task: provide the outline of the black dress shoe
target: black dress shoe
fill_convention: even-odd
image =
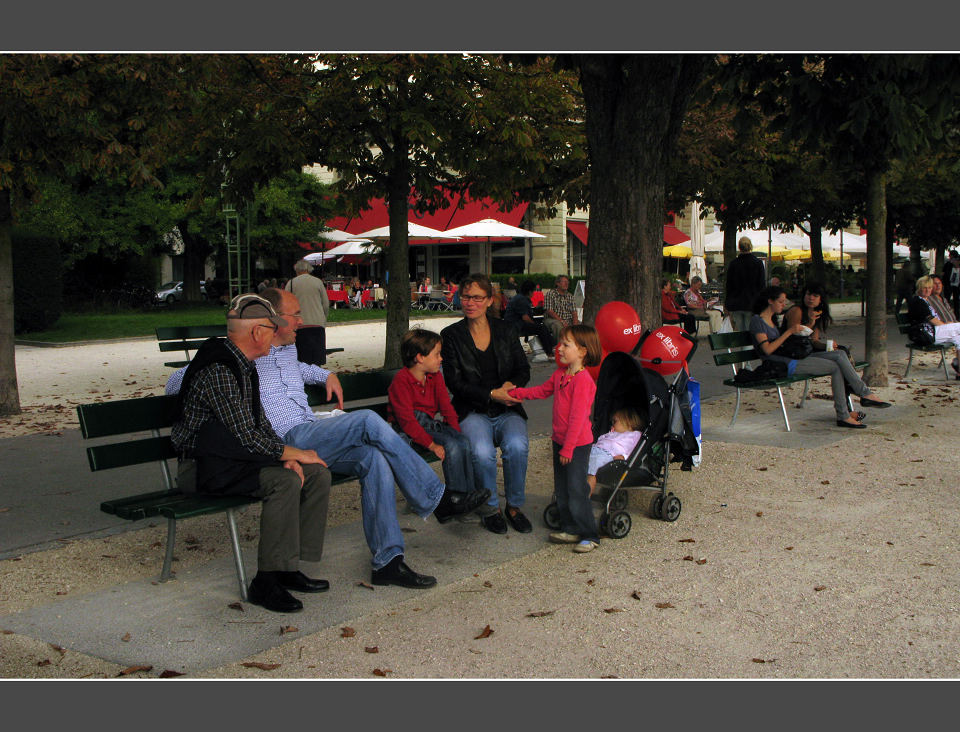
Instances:
[[[372,569],[371,580],[373,585],[396,585],[410,588],[421,589],[432,587],[436,584],[436,577],[420,574],[414,571],[405,564],[401,554],[381,569]]]
[[[493,533],[498,534],[507,534],[507,525],[502,513],[498,511],[495,513],[481,517],[481,522],[484,528]]]
[[[891,406],[891,404],[887,402],[877,400],[867,397],[860,397],[860,405],[864,407],[883,408],[887,408]]]
[[[533,530],[530,522],[526,517],[519,509],[507,505],[505,512],[507,520],[516,531],[522,533],[529,533]]]
[[[324,579],[313,579],[308,577],[299,571],[293,571],[291,572],[277,572],[276,576],[279,583],[284,589],[289,590],[308,593],[321,592],[325,591],[329,589],[329,582]]]
[[[433,512],[439,523],[443,524],[451,520],[458,515],[470,512],[482,505],[489,498],[489,491],[484,489],[476,490],[465,493],[460,493],[446,489],[439,503]]]
[[[851,423],[841,420],[837,420],[837,426],[845,428],[860,429],[865,429],[867,425],[861,422],[855,423]]]
[[[262,575],[257,575],[252,581],[249,587],[248,596],[249,602],[262,607],[273,612],[288,613],[300,611],[303,607],[302,603],[287,592],[276,578],[265,579]]]

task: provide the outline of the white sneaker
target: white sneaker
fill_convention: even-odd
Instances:
[[[549,534],[549,541],[553,543],[566,544],[577,544],[580,540],[579,535],[576,535],[565,532],[555,532]]]
[[[532,362],[538,362],[536,363],[544,362],[548,362],[552,360],[551,358],[544,353],[539,353],[532,358]]]
[[[584,553],[589,552],[599,547],[598,543],[591,540],[582,540],[577,544],[573,547],[573,551],[579,553]]]

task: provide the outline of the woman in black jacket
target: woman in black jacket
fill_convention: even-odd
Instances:
[[[506,534],[507,527],[497,494],[497,460],[496,447],[500,448],[503,461],[507,519],[517,532],[531,532],[532,525],[520,510],[524,502],[528,449],[526,414],[519,401],[506,393],[516,386],[525,386],[530,379],[530,369],[515,328],[499,319],[487,317],[487,309],[493,301],[493,290],[487,275],[471,274],[462,281],[459,290],[464,319],[443,329],[442,355],[444,380],[452,395],[452,404],[457,412],[462,432],[470,439],[478,487],[490,490],[490,499],[480,518],[484,527],[493,533]]]

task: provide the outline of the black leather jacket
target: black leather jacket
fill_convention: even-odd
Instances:
[[[473,340],[469,332],[466,318],[441,330],[444,380],[452,395],[452,403],[460,420],[472,412],[486,414],[491,405],[501,404],[490,399],[489,390],[481,385],[481,375]],[[518,386],[525,386],[530,380],[530,367],[516,331],[513,326],[497,318],[488,317],[491,333],[491,346],[496,356],[499,384],[509,381]],[[514,405],[506,408],[516,412],[526,419],[526,414],[521,405]]]

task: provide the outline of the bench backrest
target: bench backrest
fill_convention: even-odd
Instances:
[[[176,457],[176,453],[168,435],[160,435],[159,430],[170,427],[177,414],[177,397],[172,394],[81,405],[77,409],[83,438],[105,437],[138,432],[151,432],[153,436],[141,439],[88,447],[87,454],[92,471],[133,465]]]
[[[184,351],[189,359],[189,350],[197,350],[205,340],[211,337],[226,337],[226,325],[207,325],[201,326],[156,327],[156,335],[160,352]]]
[[[902,334],[908,334],[910,324],[908,312],[895,312],[895,317],[899,332]]]
[[[159,431],[171,427],[177,416],[177,395],[162,395],[81,405],[77,409],[82,434],[85,439],[123,435],[140,432],[152,432],[152,436],[141,439],[88,447],[87,452],[92,471],[133,465],[177,457],[168,435],[160,435]],[[387,390],[397,370],[378,370],[365,372],[337,374],[347,398],[347,408],[372,408],[383,416],[386,412]],[[308,402],[311,406],[326,404],[326,389],[322,386],[311,385],[306,387]]]
[[[752,335],[747,331],[736,331],[734,332],[710,334],[709,339],[710,345],[713,352],[713,357],[716,365],[732,365],[736,371],[736,365],[761,358],[756,351]],[[728,350],[726,349],[740,349],[738,350]]]

